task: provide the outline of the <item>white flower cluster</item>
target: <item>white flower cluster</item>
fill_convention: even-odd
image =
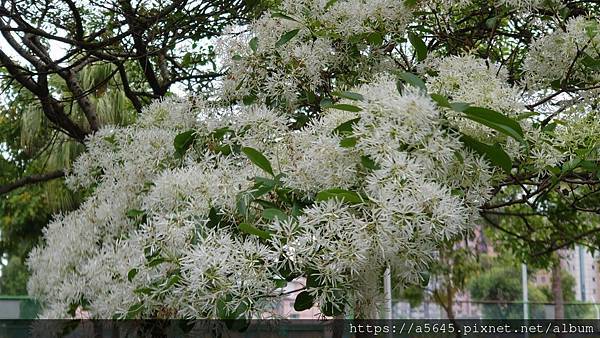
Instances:
[[[586,158],[594,162],[599,156],[597,148],[600,143],[598,136],[600,125],[595,113],[600,91],[596,86],[600,81],[600,75],[590,63],[600,59],[600,21],[596,18],[588,18],[581,16],[569,20],[564,29],[557,29],[534,41],[524,63],[525,81],[529,90],[528,94],[535,100],[540,100],[562,89],[567,89],[568,93],[557,96],[535,109],[554,115],[553,123],[542,130],[530,130],[528,134],[532,144],[530,158],[531,163],[542,173],[547,172],[549,168],[574,158]],[[569,90],[578,86],[579,90]]]
[[[453,101],[466,102],[476,106],[487,107],[508,115],[514,115],[520,113],[524,108],[520,96],[520,88],[510,86],[507,82],[508,76],[506,68],[501,68],[496,64],[486,64],[485,60],[476,58],[472,54],[462,56],[452,56],[440,58],[432,58],[427,60],[427,66],[437,73],[435,77],[428,77],[427,85],[430,91],[451,97]]]
[[[495,0],[493,1],[489,1],[492,5],[498,6],[502,5],[516,9],[516,10],[529,11],[536,8],[551,8],[556,6],[559,2],[558,0]],[[458,8],[462,8],[473,5],[477,6],[481,6],[481,1],[469,0],[436,0],[429,2],[424,2],[429,6],[439,6],[444,9]]]
[[[580,16],[570,20],[566,26],[566,30],[558,29],[540,38],[533,43],[524,64],[524,69],[528,86],[533,89],[547,88],[551,83],[565,80],[568,76],[571,80],[597,83],[600,79],[600,75],[586,67],[586,55],[592,59],[600,59],[600,21],[596,18],[587,18]]]
[[[230,100],[255,99],[269,103],[276,102],[288,107],[294,107],[298,102],[299,94],[310,95],[329,85],[332,77],[337,74],[340,82],[343,76],[347,76],[350,83],[371,78],[371,74],[390,68],[381,56],[385,38],[400,35],[411,16],[409,8],[405,7],[402,1],[390,0],[342,0],[338,1],[312,0],[284,0],[281,6],[282,13],[268,13],[251,25],[251,34],[239,34],[234,38],[228,38],[221,46],[224,56],[223,65],[228,71],[228,77],[223,81],[222,90],[223,97]]]
[[[384,77],[377,82],[356,89],[364,95],[364,101],[350,102],[363,110],[356,113],[331,109],[299,131],[288,129],[286,119],[259,105],[221,113],[184,99],[152,104],[132,127],[104,129],[88,140],[89,151],[77,161],[71,182],[90,190],[91,196],[77,211],[57,217],[45,231],[45,244],[32,252],[29,263],[33,273],[29,290],[45,304],[44,318],[64,318],[79,305],[98,318],[124,317],[183,318],[237,318],[243,316],[265,317],[277,299],[285,280],[300,276],[308,277],[307,292],[329,312],[343,309],[352,299],[364,309],[376,309],[377,278],[388,264],[399,279],[414,282],[438,243],[468,227],[490,190],[490,170],[483,160],[464,149],[458,138],[444,129],[439,110],[425,94],[407,87],[400,95],[393,80]],[[176,156],[172,140],[191,127],[195,140],[184,156]],[[246,146],[260,152],[271,165],[274,177],[260,168],[243,151]],[[344,123],[350,130],[335,130]]]
[[[428,76],[427,81],[428,88],[431,92],[444,95],[456,102],[464,102],[476,106],[489,108],[514,118],[525,110],[518,87],[509,85],[507,81],[508,75],[506,69],[494,64],[487,65],[485,60],[477,58],[471,55],[453,56],[441,58],[428,58],[426,67],[436,72],[436,76]],[[492,129],[482,128],[481,124],[463,118],[460,113],[448,109],[448,114],[460,131],[469,135],[484,139],[497,135]]]
[[[416,282],[440,242],[453,237],[474,223],[499,171],[463,145],[468,135],[484,147],[508,146],[508,171],[513,158],[520,168],[532,165],[536,170],[559,165],[579,150],[597,150],[600,122],[584,108],[567,109],[557,118],[568,117],[568,123],[547,125],[518,121],[511,139],[501,132],[508,116],[514,120],[525,110],[519,87],[508,85],[506,69],[469,55],[425,58],[426,88],[453,103],[463,102],[503,113],[494,123],[479,115],[478,123],[451,109],[440,109],[422,89],[398,86],[389,74],[396,70],[384,56],[401,43],[413,11],[429,4],[389,0],[283,0],[279,11],[266,14],[251,25],[249,33],[238,33],[220,46],[227,77],[222,81],[221,98],[234,104],[226,109],[198,99],[168,99],[150,104],[131,127],[105,127],[87,141],[88,151],[77,160],[67,182],[89,196],[75,212],[56,216],[44,232],[44,243],[32,252],[28,263],[33,273],[28,288],[44,305],[43,318],[65,318],[85,310],[98,318],[232,318],[269,317],[289,280],[305,277],[304,305],[319,304],[324,314],[331,315],[354,308],[355,316],[373,317],[380,298],[380,277],[387,266],[400,282]],[[574,80],[596,81],[599,75],[587,71],[583,51],[593,60],[598,60],[599,38],[596,19],[575,18],[569,22],[565,31],[552,32],[536,41],[524,64],[529,88],[539,92],[569,73]],[[543,0],[504,0],[497,3],[521,10],[542,5]],[[434,2],[452,8],[477,4],[472,0]],[[296,124],[295,112],[307,118],[306,124]],[[420,83],[405,73],[398,76],[410,83]],[[576,56],[582,60],[571,67]]]

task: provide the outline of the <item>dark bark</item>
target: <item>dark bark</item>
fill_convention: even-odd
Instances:
[[[4,194],[12,191],[19,188],[27,185],[39,183],[44,182],[58,178],[64,177],[65,173],[62,171],[56,171],[43,174],[27,176],[5,185],[0,186],[0,194]]]
[[[143,103],[149,98],[160,98],[165,96],[173,83],[180,82],[199,84],[202,88],[219,74],[204,71],[194,66],[183,67],[176,61],[183,56],[176,52],[176,45],[183,41],[198,41],[218,35],[224,26],[238,22],[247,22],[251,8],[244,1],[236,0],[170,0],[158,6],[133,3],[128,0],[114,0],[99,4],[93,2],[85,9],[72,0],[62,0],[56,3],[50,2],[42,4],[31,1],[0,1],[0,31],[10,47],[24,59],[24,65],[10,58],[8,52],[0,51],[0,68],[4,68],[11,80],[30,91],[38,100],[46,116],[55,127],[79,142],[83,142],[88,133],[100,129],[96,108],[89,96],[94,94],[97,88],[83,88],[78,75],[85,65],[109,62],[117,66],[117,70],[110,76],[120,78],[125,94],[137,112],[141,112]],[[47,78],[51,74],[58,74],[64,81],[72,95],[59,98],[55,96]],[[65,110],[74,101],[80,106],[90,127],[79,126]],[[46,47],[53,42],[66,43],[66,55],[57,60],[52,59]],[[95,11],[109,11],[104,14],[110,22],[94,30],[90,15]],[[124,66],[138,64],[142,76],[131,76]]]
[[[564,319],[564,304],[562,284],[561,273],[561,269],[559,260],[556,260],[552,266],[552,292],[554,300],[554,318],[558,320],[560,319]]]

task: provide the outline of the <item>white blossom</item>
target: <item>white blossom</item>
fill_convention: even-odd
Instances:
[[[442,111],[425,92],[408,86],[399,92],[386,64],[372,46],[363,45],[358,60],[344,56],[346,47],[333,42],[371,33],[376,28],[389,33],[384,38],[403,34],[411,13],[401,2],[390,0],[359,0],[337,1],[283,1],[286,18],[269,13],[252,24],[250,33],[221,46],[229,71],[220,94],[222,99],[256,101],[224,108],[198,99],[168,99],[150,104],[130,127],[105,127],[86,140],[88,149],[75,163],[67,181],[73,188],[86,189],[89,196],[76,211],[56,217],[45,230],[43,243],[32,252],[28,263],[33,273],[28,288],[44,304],[43,318],[71,318],[70,309],[81,307],[97,318],[232,318],[269,317],[286,281],[299,276],[307,277],[306,290],[322,308],[344,310],[355,301],[357,314],[372,315],[380,300],[378,278],[388,265],[398,281],[416,282],[441,241],[456,236],[473,224],[479,207],[487,200],[493,180],[491,165],[464,146]],[[506,74],[467,56],[431,61],[441,70],[437,78],[428,79],[430,87],[454,99],[487,106],[512,116],[522,107],[514,88],[506,84]],[[324,85],[323,72],[352,70],[352,91],[361,94],[360,100],[340,100],[337,105],[322,105],[301,128],[291,128],[300,97]],[[282,35],[297,29],[296,35],[283,48],[276,46]],[[327,33],[313,38],[312,22],[320,22]],[[478,135],[489,133],[485,128],[461,124]]]

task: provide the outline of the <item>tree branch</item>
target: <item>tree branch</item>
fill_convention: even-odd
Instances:
[[[21,187],[28,185],[44,182],[58,178],[64,177],[65,175],[64,171],[59,170],[57,171],[49,172],[49,173],[33,175],[24,177],[13,182],[5,185],[0,185],[0,195],[5,194]]]

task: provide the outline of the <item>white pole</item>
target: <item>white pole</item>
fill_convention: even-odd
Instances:
[[[522,267],[522,284],[523,312],[523,319],[528,321],[529,317],[528,294],[528,285],[527,270],[527,266],[523,262]]]
[[[586,287],[585,266],[585,252],[583,246],[579,245],[578,247],[579,255],[579,267],[580,277],[579,275],[580,283],[580,296],[581,296],[580,300],[584,302],[586,301]]]
[[[383,319],[392,319],[392,302],[391,279],[391,273],[389,265],[385,269],[383,278],[384,286],[384,300]]]

